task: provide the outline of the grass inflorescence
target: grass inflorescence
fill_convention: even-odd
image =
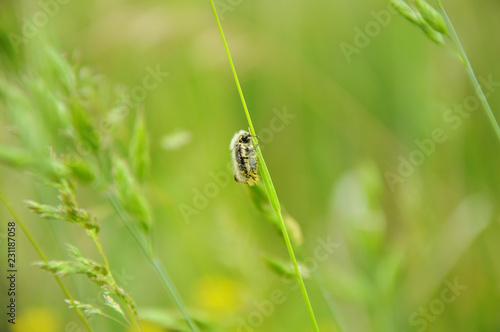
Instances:
[[[436,0],[437,9],[424,0],[416,0],[413,2],[409,0],[389,0],[394,8],[406,19],[420,27],[430,39],[439,44],[445,45],[451,53],[456,55],[461,61],[464,66],[478,97],[486,112],[489,121],[494,130],[497,137],[500,141],[500,127],[491,108],[482,88],[478,81],[468,57],[462,45],[453,25],[442,4],[441,0]]]
[[[33,212],[44,219],[67,222],[81,226],[94,244],[102,259],[102,264],[85,258],[75,246],[69,247],[71,261],[47,260],[25,226],[23,228],[43,260],[35,265],[53,274],[65,293],[71,307],[78,311],[87,329],[92,330],[81,311],[113,318],[101,309],[75,300],[58,279],[69,274],[84,274],[103,290],[104,303],[124,320],[119,322],[137,331],[141,330],[136,306],[131,296],[118,285],[111,272],[111,268],[98,235],[100,227],[92,214],[78,205],[75,192],[76,184],[89,186],[106,199],[139,245],[167,292],[174,300],[184,318],[184,323],[180,325],[194,332],[198,329],[156,252],[152,242],[153,217],[143,185],[149,171],[149,144],[143,110],[138,108],[128,148],[123,154],[121,144],[115,135],[116,127],[122,124],[116,114],[133,111],[126,108],[102,76],[94,74],[90,69],[71,62],[41,40],[37,45],[36,58],[27,56],[24,76],[0,77],[0,96],[5,103],[8,117],[21,134],[13,146],[0,146],[0,161],[14,168],[28,172],[37,182],[57,189],[60,204],[56,206],[27,200],[26,205]],[[98,113],[106,113],[104,118]]]

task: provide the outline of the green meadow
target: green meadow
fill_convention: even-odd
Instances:
[[[0,2],[0,281],[1,331],[24,332],[161,332],[367,332],[500,331],[500,206],[500,130],[496,118],[500,118],[500,3],[493,1],[281,1],[215,0],[216,18],[210,1],[137,1],[5,0]],[[229,145],[234,134],[242,129],[251,132],[261,175],[256,187],[235,182]]]

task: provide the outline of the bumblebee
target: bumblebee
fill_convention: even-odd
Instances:
[[[232,155],[234,178],[236,182],[247,184],[251,186],[255,185],[259,179],[258,172],[258,161],[252,139],[253,135],[246,131],[241,130],[233,136],[230,144],[230,148]]]

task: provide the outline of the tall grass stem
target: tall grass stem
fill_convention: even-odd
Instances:
[[[8,211],[16,221],[31,244],[41,259],[47,264],[48,260],[46,256],[28,229],[11,204],[0,189],[0,199]],[[71,294],[68,289],[64,285],[59,277],[54,275],[55,280],[67,298],[71,303],[73,307],[82,321],[86,328],[89,332],[93,332],[92,328],[82,312],[75,303],[73,298]]]
[[[491,108],[483,91],[478,81],[468,57],[463,47],[452,23],[449,17],[440,0],[435,0],[441,12],[450,31],[450,38],[456,47],[459,54],[462,59],[468,75],[484,108],[487,114],[489,120],[500,142],[500,127]]]
[[[107,258],[102,247],[102,245],[100,241],[96,235],[92,236],[91,237],[91,238],[95,245],[104,262],[106,268],[109,274],[114,281],[114,277],[112,277],[112,274],[108,259]],[[142,331],[140,326],[138,322],[137,323],[137,318],[129,304],[122,300],[122,303],[125,305],[127,313],[129,316],[136,331]]]
[[[110,203],[121,220],[136,241],[155,271],[164,287],[168,293],[172,298],[184,317],[185,320],[192,332],[199,332],[199,331],[179,294],[161,261],[155,254],[153,248],[142,240],[140,238],[136,232],[127,221],[125,213],[121,209],[119,205],[109,192],[107,196]]]
[[[242,103],[249,126],[250,132],[253,136],[254,144],[259,159],[262,176],[270,202],[279,220],[282,232],[294,269],[309,316],[315,332],[319,332],[319,329],[309,297],[301,274],[298,265],[292,245],[284,222],[278,197],[269,172],[257,141],[255,132],[244,96],[230,52],[215,5],[213,0],[210,0],[215,17],[228,58],[229,62],[234,78]]]

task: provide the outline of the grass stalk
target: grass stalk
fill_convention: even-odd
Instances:
[[[36,241],[33,237],[28,229],[11,204],[0,189],[0,200],[12,216],[16,221],[31,244],[41,259],[46,263],[49,261]],[[76,305],[72,296],[68,289],[64,285],[59,277],[54,275],[55,280],[67,298],[70,302],[85,326],[89,332],[93,332],[92,328],[82,312]]]
[[[90,236],[103,260],[106,268],[109,274],[113,280],[114,280],[108,260],[103,250],[102,245],[100,241],[96,235],[92,236]],[[133,310],[129,304],[122,300],[121,302],[123,303],[126,309],[127,313],[130,318],[132,322],[132,324],[136,331],[137,331],[141,332],[142,330],[139,324],[138,324],[136,315],[135,315]]]
[[[327,288],[323,279],[323,278],[318,270],[316,272],[312,274],[313,279],[316,284],[322,295],[324,300],[326,303],[331,315],[330,314],[331,317],[337,332],[342,332],[343,330],[339,321],[337,318],[337,314],[333,300],[330,294],[328,293]]]
[[[245,113],[249,126],[250,132],[253,136],[254,145],[258,156],[263,181],[271,204],[279,220],[281,229],[294,269],[309,316],[315,332],[319,332],[319,329],[309,297],[301,274],[298,265],[294,250],[290,240],[282,214],[281,208],[278,197],[269,172],[257,141],[255,132],[244,96],[229,49],[221,24],[215,5],[213,0],[210,0],[215,17],[228,58],[229,62]]]
[[[124,303],[126,311],[132,322],[132,324],[135,330],[140,332],[142,331],[140,326],[137,321],[137,319],[133,311],[130,306],[123,301],[121,302]]]
[[[108,200],[124,225],[131,234],[147,258],[168,294],[170,295],[181,312],[187,324],[192,332],[199,332],[199,331],[187,309],[183,301],[173,283],[162,263],[160,259],[155,255],[153,247],[140,238],[139,236],[127,220],[127,217],[111,194],[107,194]]]
[[[478,81],[468,57],[463,47],[452,23],[449,17],[440,0],[436,0],[437,5],[442,14],[446,24],[450,31],[450,38],[463,62],[469,77],[484,108],[487,114],[489,120],[500,142],[500,127],[491,108],[483,91]]]

